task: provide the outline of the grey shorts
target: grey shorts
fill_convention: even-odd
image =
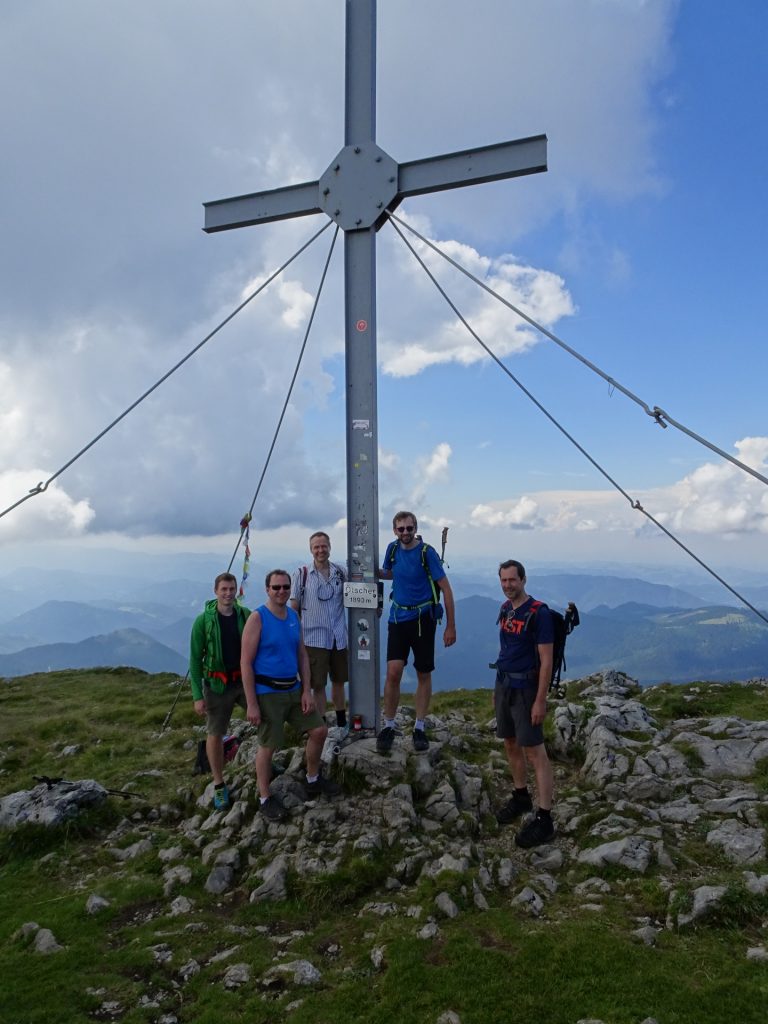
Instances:
[[[531,720],[531,709],[537,694],[537,687],[516,688],[496,682],[494,697],[496,715],[496,736],[503,739],[515,739],[520,746],[525,747],[537,746],[544,743],[543,729],[541,725],[532,725]]]
[[[217,693],[204,683],[203,688],[203,696],[207,713],[206,730],[208,735],[223,736],[227,734],[233,710],[236,704],[246,710],[247,704],[243,688],[242,681],[238,679],[227,684],[223,693]]]
[[[338,684],[347,682],[349,677],[348,672],[347,650],[334,647],[330,649],[306,646],[310,666],[311,686],[314,691],[324,691],[329,674],[332,683]]]

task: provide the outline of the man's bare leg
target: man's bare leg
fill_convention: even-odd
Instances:
[[[274,748],[259,747],[256,754],[255,761],[255,766],[260,797],[264,799],[268,798],[270,794],[270,786],[272,770],[272,761]]]
[[[392,720],[395,718],[400,698],[400,693],[401,681],[405,665],[404,661],[393,660],[387,662],[387,668],[384,692],[384,715],[385,719]]]
[[[553,771],[544,744],[525,748],[525,755],[534,768],[536,780],[537,802],[539,808],[547,811],[551,810],[553,797],[554,783]]]
[[[432,676],[431,672],[427,673],[417,672],[417,687],[415,697],[415,703],[416,719],[423,720],[428,713],[431,700],[432,690]]]
[[[318,775],[320,770],[320,759],[323,746],[328,734],[327,726],[324,724],[308,731],[306,749],[306,772],[308,777],[314,777]]]
[[[208,735],[206,738],[206,752],[212,775],[214,784],[220,786],[224,781],[223,771],[224,759],[223,737],[219,735]]]

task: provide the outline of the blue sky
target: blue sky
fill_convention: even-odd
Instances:
[[[547,326],[639,396],[765,472],[768,432],[765,421],[766,8],[755,0],[725,5],[714,0],[540,0],[536,3],[387,0],[379,3],[378,143],[398,161],[544,132],[549,136],[549,173],[409,201],[398,212],[546,320]],[[9,3],[0,15],[0,122],[9,155],[0,169],[4,210],[0,320],[0,498],[5,506],[52,473],[186,351],[258,280],[291,254],[321,222],[311,219],[207,237],[201,231],[203,201],[318,177],[343,143],[343,6],[340,0],[210,4],[172,0],[149,9],[123,0]],[[379,232],[380,476],[383,540],[393,507],[413,506],[429,534],[448,522],[460,557],[685,564],[681,555],[644,523],[488,361],[462,363],[471,347],[390,229]],[[189,365],[50,489],[0,521],[0,551],[17,564],[49,541],[78,553],[105,546],[227,551],[253,493],[296,355],[328,234]],[[661,431],[642,411],[555,347],[517,326],[512,315],[448,272],[445,286],[518,376],[627,490],[718,569],[759,566],[767,551],[768,491],[673,429]],[[324,526],[344,548],[343,354],[340,249],[257,515],[257,551],[300,551],[310,530]]]

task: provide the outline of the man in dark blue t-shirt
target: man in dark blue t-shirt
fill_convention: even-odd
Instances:
[[[500,648],[494,697],[498,737],[503,739],[515,787],[512,798],[496,814],[499,824],[509,824],[534,807],[527,786],[527,765],[532,764],[535,773],[538,804],[537,812],[515,836],[516,845],[527,848],[547,842],[555,834],[551,814],[553,791],[553,771],[545,748],[542,726],[547,710],[547,695],[551,681],[554,634],[550,610],[525,592],[526,573],[522,563],[510,559],[499,566],[500,584],[506,598],[498,617]]]

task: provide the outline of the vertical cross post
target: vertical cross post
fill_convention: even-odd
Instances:
[[[363,228],[345,231],[345,301],[347,504],[348,565],[351,578],[374,584],[378,558],[378,436],[377,403],[376,271],[376,232],[374,222]],[[345,147],[349,151],[370,149],[376,134],[376,4],[346,1]],[[380,702],[380,671],[378,619],[376,609],[349,609],[350,712],[361,715],[365,726],[377,728]]]
[[[361,715],[365,727],[378,728],[380,696],[379,635],[375,596],[378,559],[378,458],[375,234],[403,198],[545,171],[547,166],[546,137],[541,135],[399,164],[376,145],[376,0],[346,0],[345,145],[318,181],[205,203],[205,231],[209,233],[324,212],[345,231],[345,302],[347,487],[348,561],[350,580],[359,585],[358,592],[347,599],[349,618],[350,712]]]

